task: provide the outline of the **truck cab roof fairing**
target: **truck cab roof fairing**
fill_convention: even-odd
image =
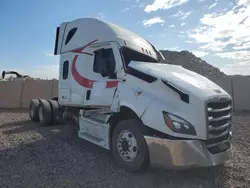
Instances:
[[[126,46],[135,50],[143,53],[157,60],[157,56],[155,52],[150,43],[135,33],[128,30],[112,23],[102,20],[94,18],[80,18],[68,22],[64,22],[60,24],[60,31],[57,31],[58,42],[55,43],[56,54],[59,54],[74,50],[75,49],[80,48],[84,45],[91,41],[98,39],[98,42],[102,42],[113,41],[119,43],[120,46]],[[75,32],[72,38],[65,44],[68,35],[75,27]]]

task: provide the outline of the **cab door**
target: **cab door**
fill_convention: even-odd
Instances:
[[[60,58],[59,77],[58,96],[58,100],[60,104],[64,104],[65,105],[70,103],[71,99],[71,81],[69,72],[70,68],[70,62],[68,57],[67,54],[61,54]]]
[[[103,106],[108,107],[112,105],[114,94],[118,86],[118,82],[117,77],[116,70],[118,63],[116,62],[120,60],[117,58],[115,54],[117,49],[118,49],[118,45],[106,44],[98,47],[93,50],[94,57],[92,70],[93,74],[94,75],[90,76],[94,78],[93,82],[92,87],[86,91],[85,103],[86,105],[99,106]]]

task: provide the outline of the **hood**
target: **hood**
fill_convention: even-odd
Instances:
[[[223,89],[213,82],[207,78],[197,73],[184,68],[182,67],[183,66],[166,64],[156,63],[143,62],[131,61],[129,65],[131,67],[137,70],[158,78],[160,80],[162,79],[168,82],[169,82],[183,91],[190,92],[194,94],[206,96],[211,96],[219,94],[226,94],[228,95]]]

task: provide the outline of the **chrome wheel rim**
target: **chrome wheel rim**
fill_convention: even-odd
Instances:
[[[138,145],[135,137],[134,134],[127,130],[125,130],[120,133],[117,140],[117,149],[119,154],[125,161],[129,162],[133,161],[136,157],[138,152]]]

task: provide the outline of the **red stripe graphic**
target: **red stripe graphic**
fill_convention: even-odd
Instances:
[[[91,88],[93,87],[93,83],[98,81],[88,79],[80,75],[76,68],[76,63],[78,56],[79,55],[76,55],[73,60],[72,65],[72,75],[78,84],[82,86],[87,88]],[[93,43],[98,40],[96,40],[89,43],[83,47],[76,49],[71,52],[74,52],[89,55],[94,55],[86,52],[82,52],[87,46]],[[106,88],[110,88],[117,87],[118,85],[118,81],[107,81],[106,84]]]
[[[72,74],[77,83],[82,86],[88,88],[92,88],[93,86],[93,82],[95,81],[91,80],[90,80],[80,75],[76,68],[76,61],[78,57],[78,55],[76,55],[73,60],[72,65]]]
[[[118,85],[118,81],[107,81],[106,86],[106,88],[111,88],[119,86]]]
[[[97,41],[99,40],[97,39],[89,43],[82,47],[72,50],[71,52],[79,53],[89,55],[94,55],[92,54],[87,52],[83,52],[84,49],[88,46]]]

